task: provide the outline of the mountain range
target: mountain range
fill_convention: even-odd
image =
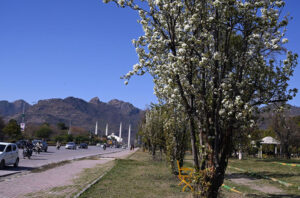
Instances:
[[[60,122],[64,122],[68,127],[68,125],[80,127],[91,131],[95,131],[95,124],[98,120],[98,134],[104,134],[106,125],[108,123],[108,130],[109,134],[114,133],[118,135],[121,121],[122,123],[122,137],[127,138],[129,124],[131,124],[131,129],[132,137],[135,137],[139,121],[143,114],[143,111],[135,107],[130,103],[114,99],[106,103],[99,100],[98,97],[93,98],[88,102],[79,98],[72,97],[68,97],[64,99],[59,99],[55,98],[53,99],[39,100],[36,104],[32,105],[23,100],[19,100],[12,102],[4,101],[0,101],[0,116],[3,117],[6,122],[10,119],[14,119],[21,123],[23,108],[25,113],[25,124],[41,124],[46,122],[54,125]]]
[[[60,122],[64,122],[68,126],[70,125],[80,127],[90,131],[95,131],[95,124],[98,120],[98,134],[104,134],[106,125],[107,123],[109,134],[114,133],[118,135],[121,121],[122,123],[122,136],[126,141],[128,132],[129,124],[131,124],[133,138],[137,132],[138,124],[144,112],[130,103],[114,99],[106,103],[99,100],[97,96],[88,101],[88,102],[79,98],[72,97],[68,97],[64,99],[51,99],[41,100],[37,103],[33,105],[28,104],[25,100],[19,100],[12,102],[5,101],[0,101],[0,116],[3,117],[6,122],[10,119],[14,119],[21,123],[23,108],[25,112],[25,124],[41,124],[46,122],[55,125]],[[264,111],[268,108],[272,110],[275,106],[270,105],[260,108],[261,114],[258,124],[260,129],[266,129],[270,126],[272,111]],[[289,109],[288,113],[292,116],[300,116],[300,107],[289,105]]]

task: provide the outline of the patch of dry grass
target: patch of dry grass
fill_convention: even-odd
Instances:
[[[147,153],[141,151],[137,151],[136,153],[131,156],[127,159],[122,159],[116,160],[116,164],[114,168],[109,172],[97,183],[93,186],[81,196],[81,198],[88,197],[88,198],[99,197],[128,197],[132,198],[163,197],[183,197],[181,198],[191,197],[191,193],[187,192],[181,192],[181,187],[177,185],[178,181],[170,172],[167,166],[165,161],[152,161]]]

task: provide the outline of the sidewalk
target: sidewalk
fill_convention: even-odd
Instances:
[[[92,168],[99,164],[104,164],[113,160],[116,158],[124,158],[134,152],[129,150],[125,150],[117,153],[105,154],[101,155],[101,158],[97,160],[82,160],[76,161],[38,173],[31,173],[24,175],[17,175],[5,180],[0,183],[0,192],[1,198],[14,198],[25,197],[26,194],[31,193],[48,190],[55,187],[65,186],[73,184],[73,181],[80,172],[87,168]]]

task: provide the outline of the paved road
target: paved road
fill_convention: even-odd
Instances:
[[[100,164],[103,164],[113,160],[116,158],[124,158],[136,151],[118,149],[119,152],[101,155],[102,157],[98,159],[88,160],[90,159],[74,161],[70,163],[40,172],[28,172],[25,174],[21,174],[13,175],[8,177],[0,178],[1,182],[0,183],[0,198],[21,198],[28,197],[27,194],[30,193],[36,194],[29,197],[64,197],[69,198],[74,193],[80,191],[80,187],[78,190],[78,184],[75,185],[75,178],[77,178],[80,173],[88,168],[92,168]],[[87,183],[81,183],[82,187],[86,187]],[[50,189],[56,187],[58,188],[54,191]],[[93,181],[93,179],[87,180],[88,183]],[[42,194],[36,192],[40,192],[43,191]]]
[[[22,153],[22,149],[19,150],[20,161],[18,169],[11,166],[6,167],[4,170],[0,170],[0,177],[5,176],[10,174],[14,174],[19,172],[31,170],[51,163],[55,163],[66,160],[71,160],[84,157],[93,156],[93,155],[109,153],[121,151],[124,149],[116,148],[108,148],[104,151],[102,148],[94,146],[90,146],[86,149],[69,150],[62,147],[58,150],[53,146],[49,146],[47,152],[42,152],[39,154],[33,153],[33,155],[30,160],[29,158],[23,159]]]

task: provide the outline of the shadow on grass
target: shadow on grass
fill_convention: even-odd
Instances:
[[[233,173],[227,174],[226,173],[225,178],[231,179],[235,178],[242,178],[246,176],[249,179],[264,179],[267,175],[267,177],[276,178],[283,178],[296,177],[300,177],[300,172],[299,174],[283,173],[277,173],[265,171],[257,171],[259,172],[248,173],[250,172],[237,173]]]
[[[288,159],[274,158],[270,158],[268,159],[255,159],[255,161],[271,162],[287,163],[293,163],[300,164],[300,160],[294,159]]]
[[[235,179],[246,178],[250,180],[256,180],[261,178],[253,177],[252,177],[248,175],[245,173],[229,173],[231,174],[226,174],[225,177],[225,179]]]
[[[299,198],[299,195],[291,194],[266,194],[262,195],[252,194],[247,194],[247,197],[263,198]]]
[[[259,172],[255,172],[257,173],[255,174],[262,175],[270,177],[281,178],[296,177],[299,177],[300,176],[300,172],[299,174],[283,173],[278,173],[263,171]]]

